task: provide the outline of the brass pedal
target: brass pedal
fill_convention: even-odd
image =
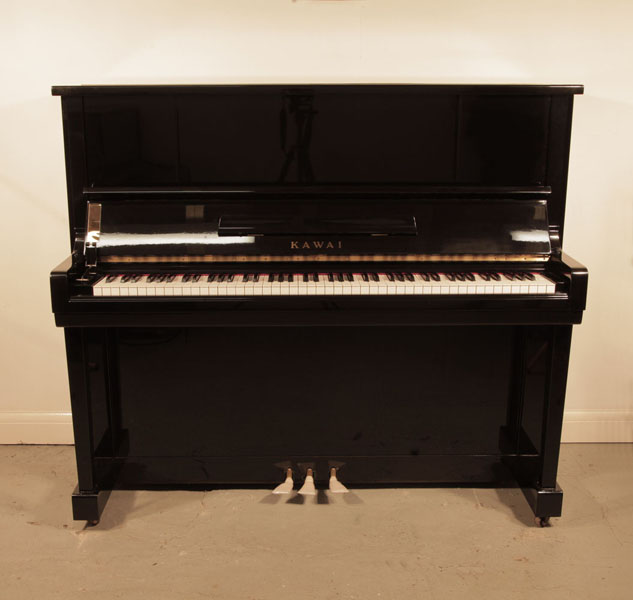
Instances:
[[[286,471],[286,478],[284,482],[275,487],[272,493],[275,494],[289,494],[292,492],[294,485],[292,469],[288,468]]]
[[[349,492],[348,488],[341,483],[337,478],[336,471],[337,471],[335,467],[330,468],[329,488],[330,492],[335,493],[347,493]]]
[[[314,482],[313,469],[309,468],[308,467],[304,483],[300,489],[299,488],[298,494],[312,496],[316,495],[316,490]]]

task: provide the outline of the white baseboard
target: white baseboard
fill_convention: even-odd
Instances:
[[[71,413],[61,412],[0,412],[0,444],[74,444]]]
[[[570,409],[565,411],[562,435],[562,441],[570,443],[581,442],[593,442],[597,443],[608,442],[616,442],[633,443],[633,410],[601,409]]]
[[[0,412],[0,444],[73,444],[73,435],[71,414],[63,412]],[[582,410],[570,409],[565,412],[562,438],[563,442],[633,442],[633,411],[586,409]]]

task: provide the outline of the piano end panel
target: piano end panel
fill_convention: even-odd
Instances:
[[[78,231],[85,226],[86,204],[83,197],[83,191],[86,186],[86,154],[84,120],[84,99],[80,96],[63,96],[62,101],[62,109],[64,144],[68,201],[70,242],[70,248],[73,248]]]
[[[51,271],[50,278],[50,283],[52,310],[55,313],[63,311],[67,304],[69,297],[69,272],[72,267],[72,256],[69,256]]]
[[[550,223],[558,228],[560,246],[562,247],[564,235],[564,226],[571,136],[574,95],[567,96],[552,96],[549,120],[549,142],[548,146],[546,184],[550,186],[552,191],[548,204]]]
[[[583,311],[586,307],[586,303],[588,288],[588,271],[586,267],[566,253],[562,253],[562,260],[561,267],[563,276],[569,280],[569,296],[570,304],[578,310]]]

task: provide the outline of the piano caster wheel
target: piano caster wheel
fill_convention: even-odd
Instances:
[[[96,520],[88,520],[87,522],[87,526],[89,527],[93,527],[99,524],[99,519],[94,519]]]
[[[550,521],[550,517],[537,517],[536,516],[535,521],[537,525],[538,526],[542,528],[551,526]]]

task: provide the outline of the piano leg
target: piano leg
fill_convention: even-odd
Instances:
[[[544,526],[548,525],[550,517],[559,517],[562,513],[563,492],[556,480],[557,475],[567,378],[572,326],[553,326],[550,331],[548,364],[543,412],[543,427],[539,454],[540,458],[536,471],[528,484],[522,483],[523,492],[535,515],[538,524]]]
[[[550,517],[555,516],[556,517],[561,516],[562,510],[563,490],[557,485],[553,488],[533,488],[527,487],[521,488],[534,513],[537,524],[543,527],[549,525]]]
[[[88,525],[98,525],[101,514],[106,504],[111,492],[109,489],[100,491],[86,492],[80,492],[78,485],[73,492],[72,497],[73,520],[83,520],[87,521]]]
[[[100,385],[105,386],[103,365],[89,360],[89,352],[90,336],[86,330],[79,328],[65,328],[65,335],[72,414],[78,479],[78,484],[72,495],[73,519],[84,520],[93,525],[97,524],[110,494],[110,489],[104,489],[95,469],[94,454],[94,421],[92,413],[91,389],[95,394],[97,387],[90,378],[95,374]]]

